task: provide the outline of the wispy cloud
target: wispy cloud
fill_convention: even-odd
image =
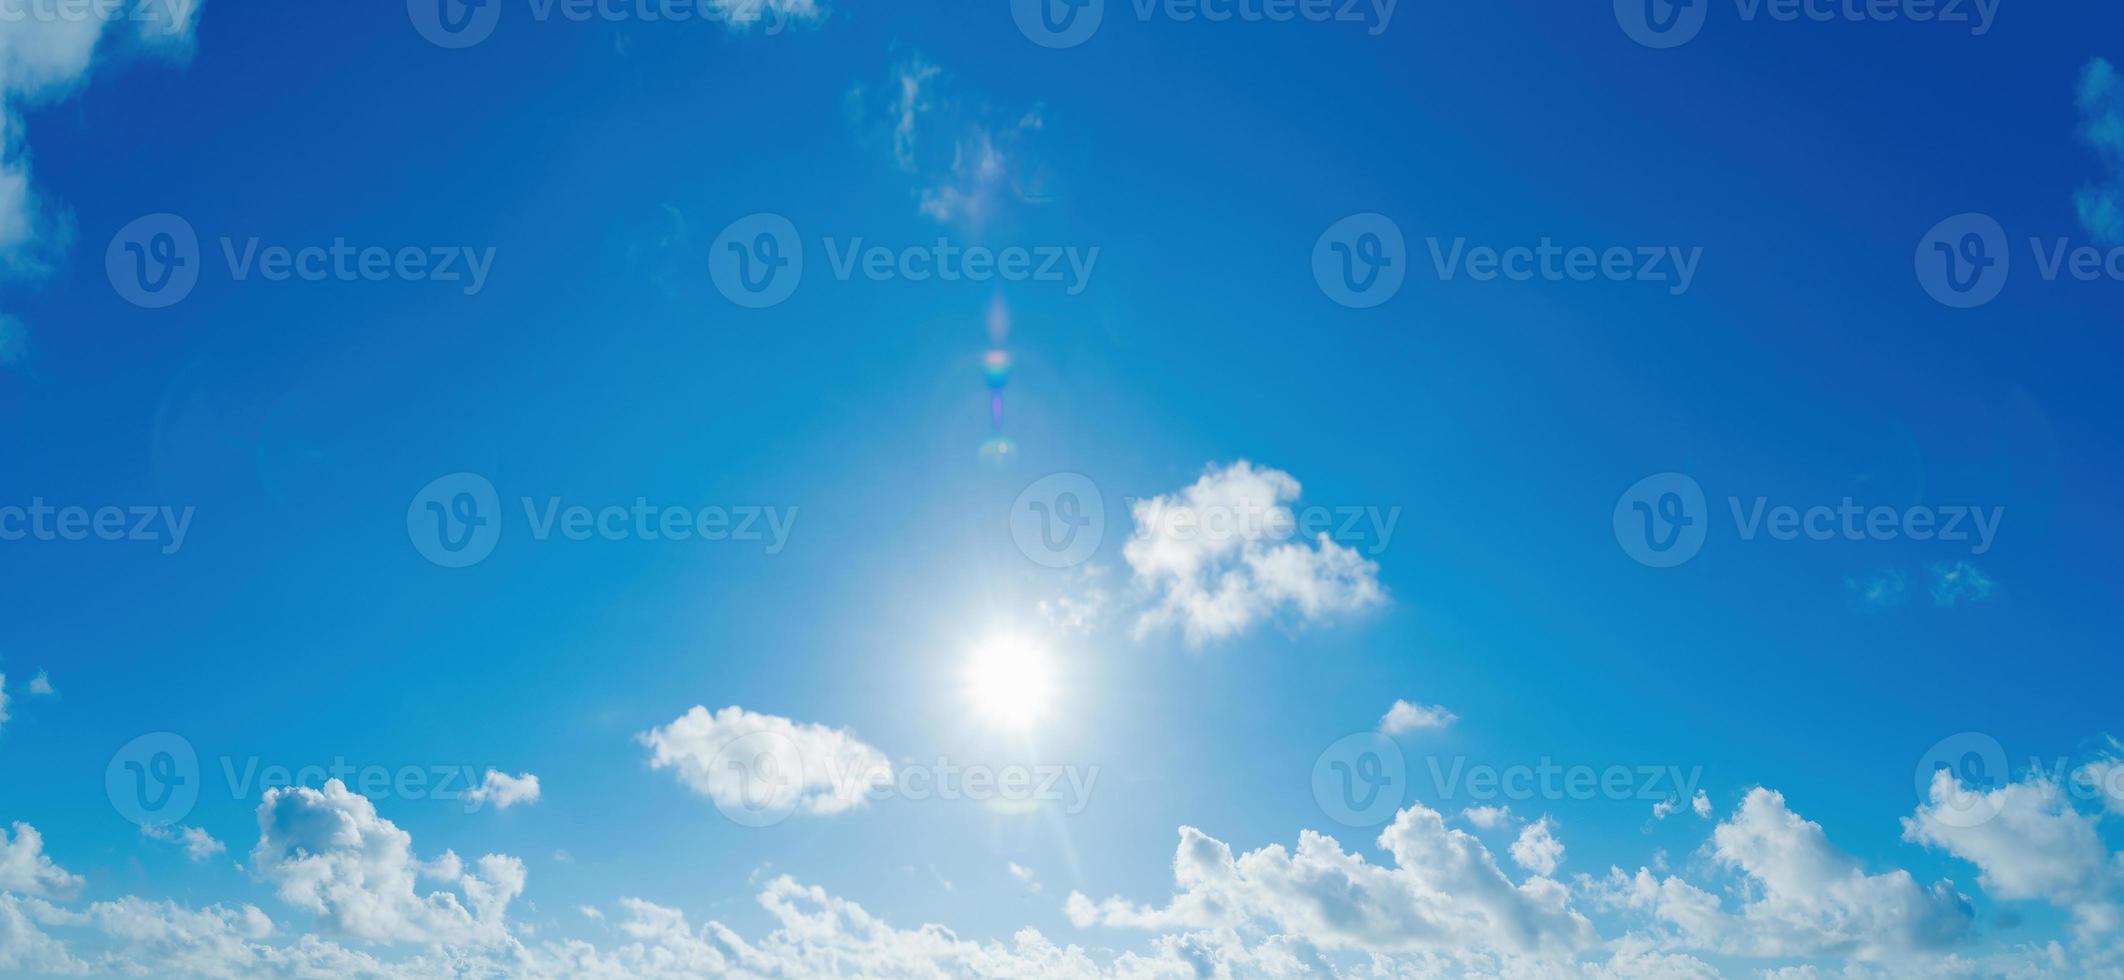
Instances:
[[[1978,602],[1989,598],[1994,590],[1995,582],[1973,564],[1965,561],[1936,563],[1930,567],[1931,593],[1936,605],[1950,607],[1960,602]]]
[[[1009,203],[1040,203],[1046,199],[1043,171],[1035,144],[1046,125],[1041,107],[1000,111],[954,92],[952,75],[917,54],[893,70],[884,107],[870,110],[887,119],[894,166],[913,180],[918,211],[932,219],[977,231],[996,218]],[[856,91],[856,104],[861,106],[863,91]]]
[[[2097,56],[2081,70],[2076,100],[2080,118],[2079,138],[2095,151],[2105,172],[2100,179],[2077,190],[2076,207],[2082,226],[2096,242],[2106,245],[2124,244],[2124,84],[2111,62]]]
[[[1847,576],[1844,581],[1846,588],[1855,594],[1864,605],[1874,608],[1898,607],[1903,601],[1907,592],[1908,576],[1902,569],[1890,568],[1863,576]]]

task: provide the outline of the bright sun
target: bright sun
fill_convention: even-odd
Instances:
[[[972,707],[990,723],[1021,730],[1029,727],[1049,710],[1055,691],[1055,679],[1052,661],[1045,649],[1023,636],[1004,634],[990,637],[974,650],[967,668],[966,691]]]

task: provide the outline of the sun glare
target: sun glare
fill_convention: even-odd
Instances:
[[[974,710],[992,724],[1021,730],[1029,727],[1050,709],[1055,691],[1055,679],[1052,660],[1045,648],[1022,636],[1005,634],[989,638],[975,649],[968,664],[966,683],[967,696]]]

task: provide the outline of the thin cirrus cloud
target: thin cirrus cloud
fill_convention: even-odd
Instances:
[[[959,95],[951,74],[917,54],[893,68],[881,104],[873,105],[860,85],[850,98],[872,125],[887,132],[894,166],[913,181],[918,212],[938,222],[979,231],[1013,203],[1038,204],[1049,200],[1048,178],[1037,145],[1046,127],[1041,106],[1005,111]]]
[[[2081,140],[2095,152],[2105,172],[2100,179],[2077,190],[2074,203],[2083,227],[2096,242],[2105,245],[2124,244],[2124,80],[2120,80],[2112,62],[2098,56],[2084,66],[2079,77],[2076,102],[2080,118],[2079,133]]]
[[[17,274],[43,272],[48,248],[64,246],[67,235],[63,213],[48,207],[34,188],[21,111],[67,98],[88,81],[99,61],[132,56],[147,56],[181,61],[189,58],[199,4],[190,0],[131,0],[115,4],[80,4],[74,16],[16,16],[0,21],[0,100],[4,100],[0,137],[0,265]],[[14,331],[0,330],[0,360],[20,343],[4,339]]]

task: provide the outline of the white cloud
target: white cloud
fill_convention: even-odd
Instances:
[[[44,271],[39,245],[64,246],[64,220],[46,209],[30,178],[28,147],[23,132],[21,109],[67,99],[90,78],[100,50],[106,59],[134,52],[182,58],[188,56],[199,4],[185,0],[132,0],[111,5],[81,4],[71,16],[19,16],[0,21],[0,103],[0,267],[20,274]]]
[[[4,726],[11,717],[8,712],[9,699],[5,689],[5,675],[0,673],[0,726]]]
[[[54,696],[56,692],[49,679],[46,671],[40,669],[33,677],[29,683],[28,687],[31,694],[39,696]]]
[[[1132,948],[1086,950],[1025,927],[1002,941],[971,941],[938,924],[900,929],[845,899],[782,875],[757,886],[768,928],[753,939],[715,920],[695,928],[682,911],[633,897],[617,900],[606,944],[561,938],[527,946],[532,924],[507,919],[506,906],[523,888],[522,870],[467,874],[453,854],[425,864],[412,859],[411,839],[334,781],[323,790],[274,790],[260,810],[262,840],[253,855],[270,882],[290,874],[301,882],[291,902],[324,925],[377,944],[357,952],[310,933],[285,934],[264,911],[246,904],[194,907],[131,896],[68,910],[42,898],[0,892],[0,971],[174,976],[423,978],[503,976],[542,980],[672,980],[719,977],[1372,977],[1710,978],[1720,974],[1689,952],[1772,958],[1759,972],[1777,978],[2105,976],[2120,965],[2113,951],[2030,944],[1971,959],[1941,948],[1920,913],[1929,900],[1902,872],[1866,876],[1768,790],[1756,790],[1713,836],[1712,857],[1742,872],[1740,914],[1727,914],[1713,893],[1646,870],[1580,882],[1576,892],[1625,912],[1649,913],[1655,928],[1602,940],[1571,903],[1575,890],[1539,875],[1514,884],[1480,843],[1419,805],[1402,812],[1376,840],[1393,864],[1374,864],[1322,835],[1304,831],[1294,853],[1274,845],[1243,854],[1191,828],[1182,828],[1171,903],[1156,908],[1071,894],[1064,908],[1076,925],[1151,930],[1157,934]],[[457,883],[464,896],[413,893],[415,876]],[[97,951],[78,955],[51,933],[87,931]],[[13,847],[41,852],[41,838],[18,824]],[[1967,908],[1956,904],[1954,939],[1965,933]],[[584,918],[604,925],[606,912],[581,905]],[[1031,870],[1007,863],[1013,878],[1031,881]],[[291,869],[286,858],[330,858]]]
[[[2109,813],[2124,815],[2124,743],[2111,738],[2108,752],[2076,770],[2072,777],[2078,784],[2087,787]]]
[[[413,855],[410,835],[376,813],[372,803],[333,778],[320,791],[304,787],[268,789],[257,811],[260,839],[249,857],[255,874],[276,886],[281,900],[317,915],[320,922],[337,932],[376,942],[490,943],[506,941],[505,908],[523,889],[526,873],[519,859],[489,854],[476,862],[476,871],[467,871],[454,853],[447,851],[436,861],[421,863]],[[459,890],[419,893],[417,882],[430,879]]]
[[[1381,953],[1436,952],[1570,957],[1595,943],[1591,923],[1570,908],[1566,887],[1542,877],[1512,883],[1478,839],[1445,826],[1440,815],[1418,804],[1401,812],[1376,842],[1395,859],[1392,867],[1371,864],[1360,855],[1344,852],[1334,839],[1311,831],[1301,832],[1295,853],[1275,844],[1235,857],[1227,844],[1184,826],[1173,866],[1177,892],[1164,908],[1140,906],[1115,897],[1097,903],[1073,891],[1065,908],[1074,924],[1161,930],[1234,930],[1299,938],[1316,948]]]
[[[1979,867],[1979,883],[1989,895],[2004,900],[2042,900],[2070,912],[2083,935],[2106,934],[2120,925],[2119,899],[2124,896],[2124,855],[2111,855],[2097,830],[2098,817],[2076,812],[2062,786],[2038,774],[1988,792],[1964,787],[1949,770],[1935,772],[1927,801],[1903,822],[1905,840],[1940,848]]]
[[[1484,830],[1493,830],[1505,825],[1511,820],[1511,811],[1509,806],[1485,806],[1468,807],[1461,812],[1461,817],[1472,825]]]
[[[1545,814],[1543,817],[1525,827],[1509,849],[1515,863],[1525,870],[1544,876],[1553,876],[1564,855],[1564,846],[1554,835],[1554,820]]]
[[[187,857],[194,862],[203,862],[226,851],[226,844],[214,838],[206,831],[198,827],[182,826],[174,828],[142,825],[141,831],[144,836],[160,841],[180,844]]]
[[[1688,806],[1699,818],[1710,819],[1712,812],[1712,808],[1709,798],[1703,790],[1697,790],[1693,798],[1689,801]],[[1679,798],[1670,798],[1654,803],[1652,812],[1655,820],[1663,820],[1679,810],[1683,804]]]
[[[1137,635],[1177,623],[1191,644],[1231,636],[1279,613],[1305,624],[1383,604],[1385,595],[1377,580],[1377,565],[1320,533],[1317,543],[1287,541],[1298,524],[1288,504],[1299,496],[1301,486],[1288,473],[1240,461],[1222,469],[1211,465],[1195,483],[1175,493],[1134,503],[1134,533],[1122,550],[1138,584],[1152,596],[1152,607],[1138,618]]]
[[[538,777],[527,772],[513,777],[495,769],[488,769],[481,784],[466,792],[466,799],[473,804],[491,803],[496,809],[506,809],[514,805],[535,803],[539,801],[541,791]]]
[[[1434,729],[1447,727],[1458,719],[1456,715],[1440,705],[1424,706],[1414,705],[1404,700],[1397,699],[1381,719],[1379,725],[1379,732],[1390,735],[1397,735],[1420,729]]]
[[[0,891],[32,896],[67,898],[78,892],[83,884],[83,879],[64,870],[43,853],[43,839],[36,829],[28,824],[19,821],[13,824],[12,839],[5,830],[0,830]]]
[[[818,815],[835,814],[862,805],[870,788],[890,782],[892,770],[886,755],[843,731],[728,706],[712,714],[698,705],[671,723],[636,736],[651,751],[650,766],[657,769],[672,768],[682,784],[726,807],[758,806],[762,792],[768,796],[765,806]],[[774,765],[764,780],[753,760],[767,756]],[[718,760],[726,751],[737,754]]]
[[[1904,870],[1869,875],[1858,861],[1831,845],[1821,827],[1788,810],[1781,794],[1759,787],[1748,794],[1731,818],[1714,829],[1709,856],[1741,877],[1744,900],[1737,914],[1725,913],[1717,896],[1678,877],[1659,877],[1646,868],[1631,874],[1613,868],[1604,880],[1579,879],[1604,905],[1645,913],[1668,934],[1663,938],[1681,948],[1747,956],[1782,957],[1850,956],[1867,961],[1942,952],[1970,938],[1972,912],[1967,900],[1948,881],[1922,887]]]

